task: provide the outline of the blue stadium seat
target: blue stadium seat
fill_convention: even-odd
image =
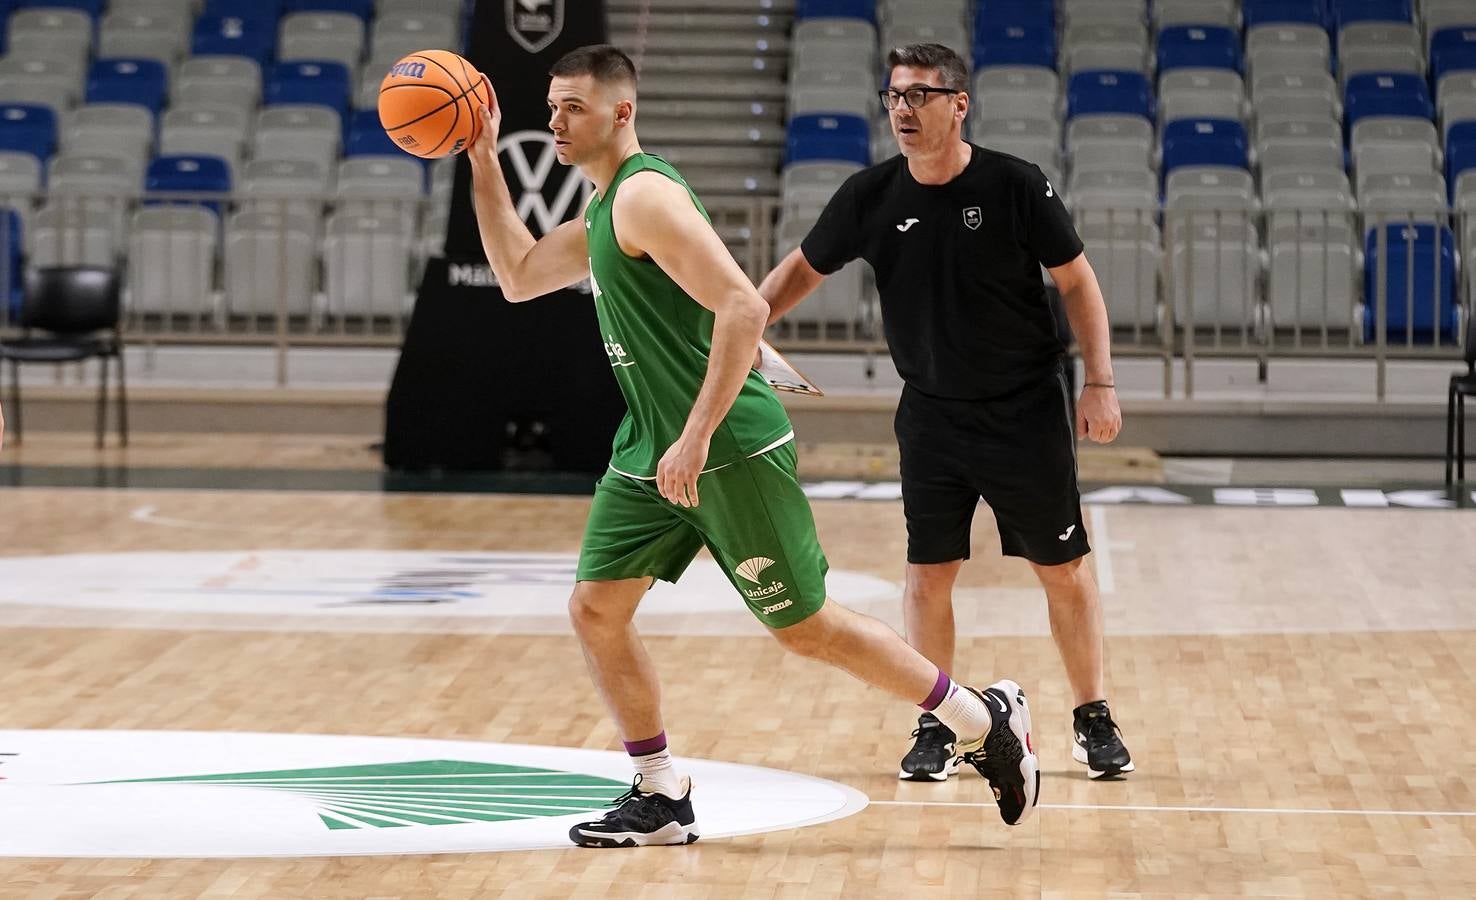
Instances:
[[[1403,116],[1433,119],[1435,110],[1424,77],[1413,74],[1366,73],[1349,77],[1345,93],[1345,124],[1348,134],[1359,119],[1370,116]]]
[[[1411,331],[1416,342],[1430,342],[1437,331],[1442,341],[1454,341],[1457,327],[1457,310],[1454,302],[1457,282],[1453,233],[1449,227],[1439,227],[1439,285],[1436,284],[1436,225],[1426,224],[1389,224],[1384,226],[1388,262],[1386,281],[1386,331],[1388,343],[1403,342]],[[1370,228],[1366,237],[1365,252],[1366,258],[1363,326],[1365,342],[1375,341],[1377,295],[1381,263],[1378,254],[1378,228]],[[1412,311],[1407,285],[1412,279],[1413,289]]]
[[[55,111],[48,106],[33,104],[0,103],[0,150],[7,150],[27,152],[37,156],[44,166],[55,151],[57,140],[57,119]]]
[[[86,13],[95,20],[101,16],[105,5],[105,0],[16,0],[8,5],[8,9],[37,8],[62,8],[78,10]]]
[[[875,20],[875,0],[797,0],[795,18],[840,17],[861,19],[870,22]]]
[[[236,18],[267,27],[275,31],[284,13],[282,0],[207,0],[201,17],[215,19]]]
[[[200,155],[166,155],[157,157],[150,162],[145,174],[144,190],[151,194],[164,194],[175,193],[191,195],[227,193],[232,189],[228,162],[220,157]],[[163,203],[201,205],[220,214],[220,202],[194,197],[177,201],[158,199],[148,200],[149,205]]]
[[[277,31],[275,20],[269,22],[259,19],[217,15],[206,13],[196,21],[192,35],[191,48],[192,55],[235,55],[251,58],[264,68],[274,54]]]
[[[1067,86],[1068,118],[1093,114],[1117,114],[1138,115],[1153,121],[1156,115],[1152,88],[1146,76],[1138,72],[1095,70],[1073,74]]]
[[[1056,25],[1054,8],[1051,3],[1032,0],[982,0],[976,8],[975,21],[975,43],[978,43],[981,31],[985,28],[1016,27],[1048,29],[1054,33]]]
[[[1463,172],[1476,170],[1476,120],[1458,122],[1450,127],[1447,135],[1446,154],[1446,170],[1447,184],[1453,203],[1459,177]],[[1476,265],[1476,261],[1468,261],[1468,264]]]
[[[1240,41],[1237,33],[1228,27],[1190,26],[1170,26],[1161,30],[1158,37],[1157,58],[1159,74],[1177,68],[1222,68],[1240,71],[1242,67]]]
[[[1400,22],[1407,23],[1413,21],[1411,0],[1329,0],[1330,24],[1335,34],[1346,25],[1358,22]]]
[[[295,61],[273,65],[268,72],[264,92],[264,104],[311,104],[327,106],[338,112],[342,119],[346,114],[350,97],[350,77],[347,68],[340,63],[328,61]]]
[[[164,105],[168,87],[166,69],[161,61],[150,59],[101,59],[94,62],[89,70],[86,87],[85,103],[128,103],[144,106],[157,115]]]
[[[378,111],[374,109],[354,111],[349,120],[345,142],[345,156],[351,157],[356,156],[391,155],[398,157],[409,156],[388,137],[379,119]]]
[[[788,126],[786,146],[786,162],[817,161],[856,162],[866,166],[870,163],[869,126],[863,117],[851,115],[803,114],[792,117]]]
[[[1311,24],[1326,27],[1327,20],[1326,9],[1322,0],[1244,0],[1243,9],[1244,25],[1247,29],[1261,24]]]
[[[1245,169],[1249,167],[1248,147],[1249,143],[1245,128],[1240,122],[1226,119],[1177,119],[1164,126],[1162,156],[1162,168],[1165,176],[1173,169],[1184,166],[1224,166]]]
[[[374,12],[374,0],[286,0],[283,11],[286,14],[301,12],[343,12],[352,14],[366,21],[372,17]]]
[[[975,29],[974,66],[979,69],[988,66],[1040,66],[1052,69],[1056,67],[1056,41],[1054,29],[1026,26],[985,24]]]
[[[1469,28],[1447,28],[1439,30],[1432,36],[1429,72],[1431,84],[1438,85],[1441,76],[1453,71],[1476,70],[1476,24]],[[1476,8],[1472,8],[1472,19],[1476,22]]]
[[[12,323],[18,321],[22,310],[24,276],[23,255],[24,241],[23,224],[17,211],[10,207],[0,207],[4,217],[0,219],[0,265],[4,270],[0,272],[0,284],[8,297],[9,312],[8,317]]]

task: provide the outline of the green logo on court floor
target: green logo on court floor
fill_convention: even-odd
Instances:
[[[257,788],[294,794],[313,800],[323,824],[332,830],[494,822],[569,815],[602,809],[629,784],[606,778],[548,769],[451,760],[428,760],[388,764],[200,775],[93,782],[97,784],[170,783]]]

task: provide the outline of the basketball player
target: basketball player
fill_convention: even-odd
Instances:
[[[1093,779],[1133,770],[1105,700],[1101,611],[1080,504],[1075,463],[1075,437],[1110,443],[1120,430],[1105,308],[1099,286],[1061,198],[1036,165],[965,142],[960,134],[969,105],[967,68],[954,52],[936,43],[897,48],[889,54],[890,88],[880,93],[901,155],[854,174],[838,189],[803,242],[759,286],[775,322],[845,263],[863,257],[875,270],[888,346],[905,384],[896,416],[908,550],[904,614],[908,642],[941,668],[952,672],[955,638],[951,588],[969,552],[971,523],[981,495],[995,513],[1004,554],[1026,558],[1046,591],[1051,627],[1075,697],[1073,755]],[[900,769],[902,779],[943,781],[958,768],[956,730],[925,711]],[[1039,267],[1046,266],[1061,294],[1087,370],[1073,431],[1062,344],[1043,287]]]
[[[750,367],[769,310],[711,227],[703,207],[670,164],[642,152],[635,132],[636,74],[628,57],[611,46],[577,48],[553,65],[547,99],[558,161],[577,166],[596,188],[582,216],[535,240],[516,213],[496,152],[501,117],[495,105],[482,113],[482,133],[470,149],[475,209],[485,252],[509,301],[528,300],[589,278],[606,352],[630,409],[615,438],[609,469],[597,484],[581,550],[569,613],[596,687],[614,719],[637,773],[632,787],[603,818],[572,827],[573,843],[594,848],[689,843],[698,837],[689,779],[681,775],[666,740],[655,668],[631,622],[637,606],[656,578],[675,582],[705,545],[758,619],[788,650],[836,666],[889,693],[922,706],[955,731],[961,756],[990,781],[1004,822],[1017,825],[1034,809],[1038,786],[1037,760],[1029,746],[1029,710],[1017,683],[1002,679],[981,693],[959,686],[883,624],[826,599],[826,568],[809,507],[795,476],[796,455],[790,421],[771,389]]]

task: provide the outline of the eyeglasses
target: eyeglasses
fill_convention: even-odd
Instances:
[[[961,93],[961,91],[953,89],[933,87],[917,87],[903,91],[885,90],[879,91],[879,96],[884,107],[889,110],[896,109],[899,103],[905,103],[908,108],[916,110],[924,106],[929,100],[931,94],[945,94],[949,95]]]

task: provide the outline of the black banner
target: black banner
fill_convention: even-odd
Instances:
[[[603,471],[624,406],[608,363],[586,285],[519,304],[507,304],[484,258],[472,203],[469,163],[462,157],[457,166],[444,258],[432,260],[425,273],[386,407],[385,465],[395,469],[491,470],[510,468]],[[606,40],[604,0],[477,0],[466,56],[493,83],[503,114],[499,144],[502,164],[516,207],[535,237],[579,214],[592,188],[575,169],[556,162],[545,102],[549,67],[569,49]]]

